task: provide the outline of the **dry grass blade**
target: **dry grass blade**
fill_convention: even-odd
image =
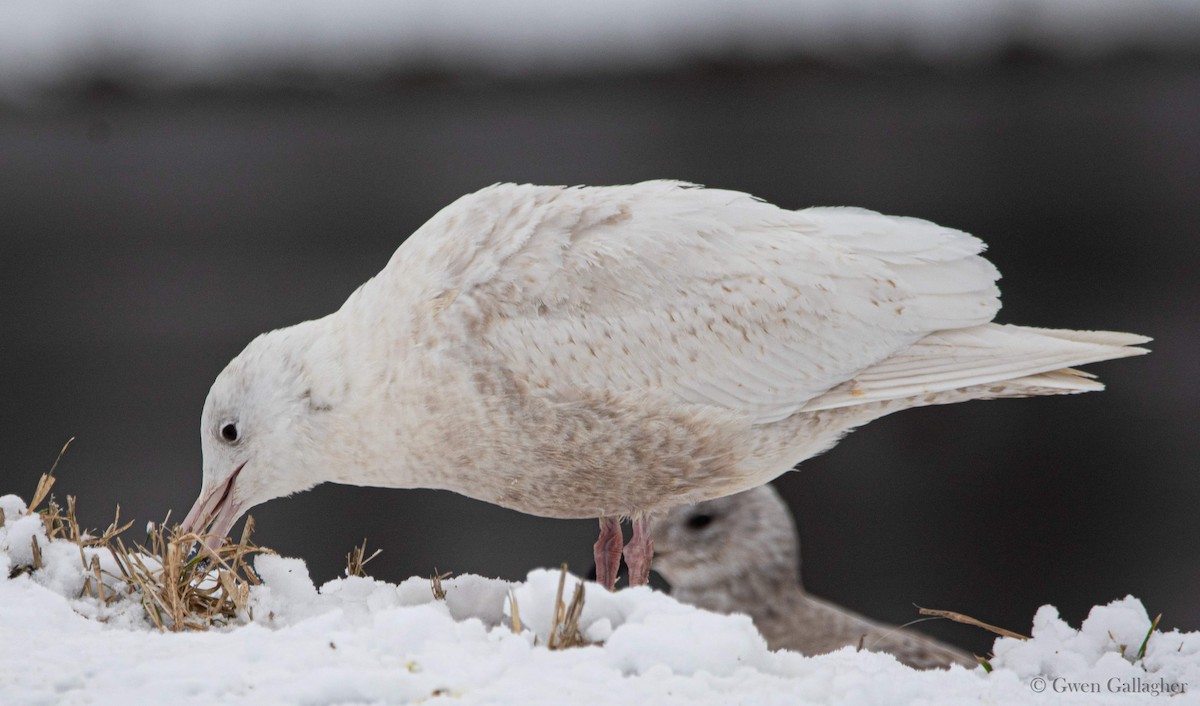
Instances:
[[[230,566],[235,569],[234,574],[240,573],[249,584],[260,585],[261,581],[251,566],[243,561],[249,553],[259,551],[251,542],[251,536],[256,524],[253,516],[247,515],[239,542],[229,547],[233,550]]]
[[[50,499],[45,509],[38,511],[39,516],[42,521],[48,539],[65,539],[79,543],[75,538],[82,534],[74,518],[74,508],[70,497],[68,497],[68,508],[65,513],[53,498]]]
[[[130,528],[133,523],[132,519],[124,524],[120,524],[120,505],[116,506],[113,522],[97,537],[85,537],[79,531],[78,524],[74,518],[74,508],[72,503],[71,507],[70,522],[78,542],[85,546],[106,546],[115,538]]]
[[[510,607],[511,619],[510,623],[511,629],[514,634],[520,634],[522,630],[522,623],[518,605],[515,594],[511,588],[508,593]]]
[[[580,625],[584,604],[585,583],[577,582],[572,598],[567,607],[562,633],[568,638],[564,640],[564,647],[581,646],[589,643],[584,639]]]
[[[447,595],[442,585],[442,580],[452,576],[452,572],[439,573],[437,568],[435,567],[434,575],[430,576],[431,588],[435,600],[445,600]]]
[[[42,554],[36,536],[32,536],[31,539],[32,567],[34,571],[40,570],[43,566]]]
[[[32,513],[49,495],[51,489],[55,481],[54,473],[60,461],[75,438],[71,437],[64,445],[60,451],[48,473],[42,475],[27,510]]]
[[[564,563],[561,568],[560,578],[556,593],[555,606],[551,628],[547,643],[547,647],[551,650],[557,650],[587,645],[579,626],[579,621],[582,614],[584,602],[584,585],[583,581],[577,582],[572,599],[569,605],[564,603],[563,596],[568,566]]]
[[[73,519],[76,515],[76,498],[72,495],[67,495],[67,502],[66,517],[71,519],[66,522],[60,522],[59,525],[67,531],[66,538],[74,543],[82,545],[82,535],[78,523]],[[119,504],[116,510],[116,518],[119,519]]]
[[[31,501],[28,507],[29,512],[34,512],[41,502],[49,496],[50,491],[56,480],[51,474],[43,474],[40,479]]]
[[[91,577],[95,579],[96,597],[103,602],[108,603],[109,599],[105,597],[104,585],[102,579],[102,572],[98,555],[92,555],[92,559],[90,563]]]
[[[918,606],[918,610],[920,614],[945,618],[957,622],[967,624],[984,629],[1001,636],[1024,640],[1030,639],[1028,636],[995,626],[986,623],[977,619],[958,612],[923,608]]]
[[[367,541],[365,537],[362,544],[356,547],[349,553],[346,556],[347,563],[346,568],[346,576],[366,577],[365,565],[379,555],[382,550],[376,549],[370,556],[366,556],[366,551]]]

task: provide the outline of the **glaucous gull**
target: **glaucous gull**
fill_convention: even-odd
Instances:
[[[754,488],[829,447],[856,426],[904,408],[976,399],[1084,392],[1102,386],[1071,366],[1143,353],[1144,337],[1123,333],[1039,329],[990,324],[999,307],[996,268],[982,257],[979,239],[926,221],[849,208],[783,209],[745,194],[662,180],[607,188],[498,184],[462,197],[435,215],[400,246],[383,271],[354,291],[338,312],[258,336],[219,374],[202,412],[203,486],[182,528],[222,537],[249,507],[329,481],[365,486],[442,488],[531,514],[561,518],[601,518],[595,551],[600,583],[613,587],[622,554],[621,517],[632,517],[633,534],[623,553],[634,585],[645,583],[653,553],[648,518],[657,512]]]
[[[894,655],[900,661],[919,670],[953,665],[978,666],[977,660],[967,653],[926,636],[894,626],[877,623],[807,593],[799,579],[800,558],[798,533],[788,507],[772,486],[765,486],[691,506],[679,506],[654,522],[653,537],[656,550],[653,567],[671,584],[671,595],[683,602],[720,613],[747,613],[773,650],[786,649],[809,655],[820,654],[851,646]]]

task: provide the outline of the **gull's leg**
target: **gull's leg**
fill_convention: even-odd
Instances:
[[[594,546],[594,557],[596,569],[597,582],[611,591],[614,589],[620,564],[623,539],[619,518],[603,517],[599,519],[600,525],[600,535]]]
[[[653,553],[653,539],[650,527],[650,519],[644,516],[633,519],[633,531],[631,539],[624,549],[624,559],[628,568],[629,586],[647,585]]]

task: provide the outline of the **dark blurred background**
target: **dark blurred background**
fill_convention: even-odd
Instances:
[[[913,33],[934,19],[839,16],[841,35],[804,31],[775,18],[716,14],[698,31],[657,45],[656,34],[595,25],[623,40],[555,43],[551,37],[529,50],[485,33],[431,31],[415,47],[410,38],[375,35],[357,55],[350,30],[313,50],[278,28],[255,54],[255,24],[220,4],[249,39],[235,47],[146,33],[76,28],[65,16],[17,2],[0,13],[0,491],[27,498],[66,440],[77,438],[58,469],[60,495],[78,495],[81,519],[103,527],[119,502],[123,518],[181,519],[200,487],[199,413],[211,380],[256,333],[322,316],[382,267],[406,235],[459,195],[498,181],[605,185],[666,177],[754,193],[782,206],[852,205],[917,216],[983,237],[1004,277],[1002,323],[1127,330],[1155,336],[1152,356],[1092,366],[1110,388],[1099,394],[911,410],[869,425],[777,482],[798,516],[804,542],[804,579],[812,591],[882,620],[916,618],[914,604],[966,613],[1026,632],[1036,607],[1053,603],[1074,623],[1092,606],[1133,593],[1165,626],[1200,630],[1200,45],[1195,12],[1160,17],[1123,30],[1122,18],[1076,23],[1069,38],[1037,24],[993,17],[944,18],[928,34]],[[364,536],[385,552],[369,566],[379,579],[448,570],[517,579],[533,568],[566,563],[587,572],[596,523],[536,519],[443,492],[328,486],[254,509],[259,543],[306,560],[317,581],[334,578]],[[929,631],[982,653],[992,639],[974,628],[927,622]],[[589,36],[585,17],[570,41]]]

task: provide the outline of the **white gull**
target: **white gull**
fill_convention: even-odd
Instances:
[[[829,447],[854,427],[903,408],[975,399],[1083,392],[1103,387],[1070,366],[1140,354],[1145,337],[1122,333],[1039,329],[989,324],[999,308],[998,274],[975,237],[925,221],[847,208],[783,209],[741,193],[659,181],[624,186],[573,188],[499,184],[462,197],[438,213],[402,244],[386,267],[329,316],[260,335],[225,368],[213,385],[202,413],[203,488],[182,529],[222,536],[249,507],[329,481],[364,486],[441,488],[539,516],[601,519],[595,550],[600,583],[613,586],[622,553],[621,517],[633,518],[633,535],[623,551],[633,584],[645,583],[653,550],[648,518],[655,513],[757,487]]]

